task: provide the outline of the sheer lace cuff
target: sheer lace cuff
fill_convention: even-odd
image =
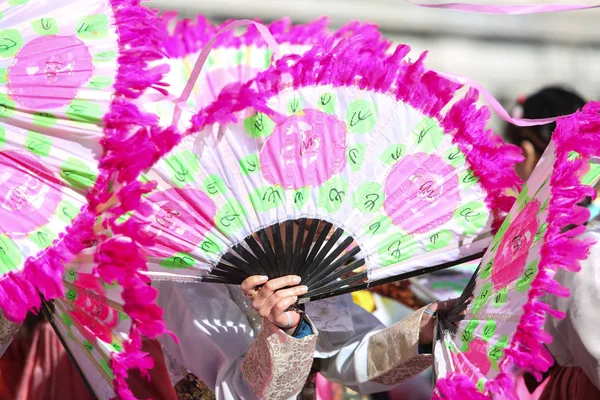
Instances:
[[[419,354],[419,333],[421,320],[425,307],[423,307],[406,318],[374,335],[369,339],[367,359],[368,375],[369,380],[384,385],[394,385],[423,371],[432,365],[432,356],[428,354]]]
[[[262,399],[288,399],[301,391],[310,372],[316,347],[317,335],[314,326],[310,323],[313,334],[297,339],[288,335],[270,322],[263,320],[262,328],[260,332],[242,363],[242,370],[246,379],[258,397]]]

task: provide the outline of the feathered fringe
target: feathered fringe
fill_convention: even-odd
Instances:
[[[515,390],[515,372],[527,371],[540,380],[542,375],[553,364],[553,358],[544,345],[552,341],[552,337],[544,331],[547,314],[559,319],[564,317],[564,313],[551,309],[542,299],[548,294],[565,297],[569,297],[569,290],[563,287],[553,279],[555,271],[561,268],[574,272],[581,270],[580,262],[588,257],[592,241],[578,238],[587,230],[583,225],[564,231],[567,226],[584,224],[589,216],[589,211],[578,205],[588,196],[594,198],[596,194],[594,189],[581,183],[580,179],[587,171],[589,158],[600,156],[600,102],[591,102],[584,107],[582,111],[571,116],[559,119],[552,139],[555,145],[555,161],[550,182],[551,191],[547,222],[548,227],[540,254],[539,272],[532,284],[520,322],[509,346],[505,351],[506,356],[500,366],[502,373],[496,378],[485,383],[489,393],[498,394],[509,399],[516,399]],[[477,393],[481,394],[470,380],[459,374],[452,374],[448,377],[437,382],[435,399],[457,399],[474,398]],[[569,160],[571,152],[577,152],[580,158]]]
[[[371,50],[379,54],[384,54],[391,45],[391,41],[383,38],[376,25],[355,21],[348,23],[331,35],[328,30],[329,21],[325,16],[306,24],[293,25],[290,18],[287,17],[271,23],[267,27],[277,42],[295,45],[323,45],[331,36],[337,40],[360,37],[362,41],[367,41],[372,44]],[[202,15],[198,15],[195,20],[185,19],[177,19],[177,12],[167,12],[161,16],[161,27],[169,35],[163,47],[167,54],[172,58],[181,58],[200,51],[214,36],[218,32],[231,21],[227,21],[219,26],[212,25],[207,18]],[[267,45],[255,25],[249,25],[243,35],[237,35],[234,31],[224,32],[215,41],[214,48],[250,46],[263,47]]]
[[[149,279],[140,273],[147,270],[146,261],[140,250],[139,237],[134,230],[117,232],[113,229],[117,217],[136,207],[142,194],[152,190],[152,185],[140,185],[136,180],[142,171],[151,165],[172,148],[179,139],[179,134],[172,128],[163,129],[158,124],[158,118],[152,114],[143,113],[132,101],[137,99],[150,89],[164,93],[163,75],[168,72],[168,65],[159,65],[150,67],[150,63],[163,59],[166,55],[160,50],[167,38],[154,11],[140,6],[140,0],[111,0],[119,38],[119,66],[114,87],[115,91],[109,112],[104,117],[103,157],[100,161],[100,178],[88,197],[88,201],[94,208],[106,202],[116,193],[119,201],[116,207],[108,211],[103,222],[105,227],[118,234],[110,238],[98,237],[99,245],[95,255],[96,273],[107,282],[117,282],[122,288],[123,309],[131,319],[129,338],[122,353],[113,353],[110,364],[114,374],[114,385],[116,397],[125,400],[136,399],[127,384],[128,370],[135,368],[148,377],[147,370],[153,367],[153,359],[141,350],[141,336],[152,338],[168,332],[162,318],[162,309],[155,304],[156,290],[149,285]]]
[[[30,310],[37,312],[41,305],[40,293],[48,300],[64,296],[62,281],[64,270],[64,264],[69,262],[82,250],[93,245],[94,236],[93,227],[96,215],[85,206],[69,227],[54,241],[52,245],[39,254],[26,260],[23,271],[17,272],[10,272],[4,276],[0,282],[0,308],[8,320],[18,323],[23,322]]]
[[[302,56],[284,56],[270,69],[258,75],[255,80],[243,85],[232,85],[225,88],[215,102],[201,111],[192,118],[192,125],[187,134],[195,133],[210,124],[231,122],[235,120],[234,112],[252,107],[275,118],[281,118],[266,108],[266,100],[291,85],[296,88],[318,85],[357,86],[361,89],[387,93],[408,104],[430,117],[436,119],[464,153],[474,173],[487,193],[486,201],[489,208],[495,212],[494,227],[499,227],[515,200],[506,194],[508,189],[518,189],[521,182],[514,170],[514,165],[523,159],[517,146],[504,144],[498,136],[484,128],[490,114],[487,108],[477,108],[475,103],[478,97],[477,91],[471,88],[465,97],[453,104],[448,112],[442,115],[442,111],[454,97],[461,86],[425,68],[423,64],[425,53],[414,62],[405,59],[411,48],[400,44],[391,55],[374,57],[367,43],[360,40],[332,37],[322,46],[317,46]]]

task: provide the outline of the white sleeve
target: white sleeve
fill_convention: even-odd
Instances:
[[[322,357],[319,361],[320,372],[327,378],[332,381],[341,383],[350,388],[363,394],[370,394],[386,391],[423,371],[432,365],[432,355],[418,353],[419,327],[424,308],[414,312],[399,322],[386,328],[370,313],[354,304],[350,309],[350,313],[353,327],[350,334],[346,332],[334,332],[320,331],[317,352],[318,357],[320,349],[323,353],[337,348],[333,355]]]
[[[166,282],[158,282],[153,284],[159,291],[158,304],[163,307],[167,327],[179,338],[179,344],[167,337],[161,339],[164,351],[201,380],[212,390],[218,400],[289,399],[300,392],[311,369],[317,338],[316,334],[297,340],[267,322],[263,322],[261,330],[256,339],[246,315],[233,300],[225,286],[214,284],[185,284]]]

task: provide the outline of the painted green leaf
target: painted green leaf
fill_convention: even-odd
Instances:
[[[496,344],[494,344],[488,354],[488,358],[490,362],[492,368],[498,372],[499,368],[498,364],[504,354],[504,350],[508,345],[508,339],[509,341],[508,335],[505,335],[500,338]]]
[[[299,189],[297,189],[294,193],[294,207],[298,209],[300,209],[306,205],[307,204],[310,197],[310,191],[308,187],[303,187]]]
[[[44,249],[50,246],[57,237],[57,235],[46,227],[44,226],[39,229],[35,232],[29,235],[29,239],[37,245],[40,249]]]
[[[98,40],[107,38],[109,34],[109,18],[104,14],[95,14],[97,15],[86,16],[79,19],[76,29],[76,33],[79,38],[83,40]]]
[[[59,204],[58,209],[58,216],[61,220],[61,221],[69,223],[79,214],[79,209],[72,204],[65,200]]]
[[[61,178],[74,187],[81,190],[85,190],[90,188],[94,185],[97,178],[96,173],[89,168],[87,164],[77,158],[69,157],[66,162],[62,165],[60,174]]]
[[[25,143],[25,148],[35,154],[41,156],[48,156],[50,152],[52,144],[51,138],[47,136],[34,131],[28,131]]]
[[[113,78],[104,76],[96,76],[92,78],[88,84],[88,86],[98,90],[101,90],[112,86],[114,82]]]
[[[43,18],[31,21],[32,26],[35,32],[41,35],[57,35],[59,32],[59,27],[56,20],[53,18]]]
[[[443,231],[432,234],[429,238],[426,244],[426,251],[433,251],[445,248],[449,245],[454,237],[454,233],[449,230],[443,230]]]
[[[262,113],[257,113],[249,117],[244,120],[244,126],[246,133],[253,137],[266,137],[270,135],[273,131],[275,127],[275,123],[266,115]]]
[[[467,323],[467,324],[462,332],[461,336],[462,344],[462,350],[463,352],[468,350],[468,345],[474,338],[474,333],[479,324],[479,320],[472,320]]]
[[[75,301],[78,297],[78,296],[75,290],[71,289],[68,289],[65,294],[65,298],[69,301],[71,302]]]
[[[496,330],[497,325],[495,321],[491,319],[490,319],[484,323],[482,330],[482,336],[483,340],[488,341],[491,339]]]
[[[67,117],[73,121],[79,122],[90,123],[96,124],[100,122],[103,115],[103,113],[100,105],[86,100],[74,99],[68,106],[66,112]]]
[[[479,276],[480,274],[481,279],[488,279],[491,275],[493,268],[494,259],[493,259],[489,261],[485,264],[485,265],[481,270]]]
[[[367,235],[374,236],[386,233],[388,229],[393,225],[391,219],[386,216],[377,216],[367,224],[366,229]]]
[[[250,154],[239,161],[242,174],[244,175],[248,175],[252,173],[256,172],[260,170],[260,166],[259,157],[257,154]]]
[[[0,150],[5,145],[6,139],[6,132],[4,127],[2,126],[0,126]]]
[[[333,93],[323,93],[319,98],[317,106],[320,110],[328,114],[335,114],[336,98],[335,94]]]
[[[15,102],[7,96],[4,94],[0,93],[0,118],[7,118],[11,117],[15,113],[16,107]]]
[[[165,158],[165,161],[168,167],[170,177],[174,184],[176,186],[180,188],[195,182],[195,176],[201,169],[200,162],[196,154],[188,150],[182,150],[171,155]]]
[[[322,185],[319,189],[319,201],[318,203],[319,207],[323,208],[332,213],[337,212],[341,207],[347,195],[348,187],[348,182],[340,177],[334,177]]]
[[[0,68],[0,84],[6,84],[8,81],[8,70],[5,68]]]
[[[355,144],[349,147],[348,150],[347,159],[351,169],[355,172],[359,171],[363,163],[366,149],[366,145],[362,144]]]
[[[466,190],[473,186],[474,185],[479,182],[479,179],[471,169],[466,169],[466,170],[460,173],[458,177],[459,179],[459,185],[462,190]]]
[[[384,152],[380,158],[381,161],[388,165],[393,165],[398,161],[406,154],[407,150],[407,146],[400,144],[396,144],[387,148]]]
[[[0,273],[3,274],[7,273],[19,267],[23,261],[21,252],[14,241],[6,236],[0,234]]]
[[[475,201],[476,202],[470,202],[458,208],[454,215],[456,221],[464,230],[464,235],[472,235],[481,231],[487,223],[489,215],[489,212],[484,203]]]
[[[303,107],[302,100],[299,96],[295,96],[287,102],[287,111],[289,115],[293,115],[301,111]]]
[[[527,266],[525,272],[517,282],[515,288],[518,292],[527,292],[538,273],[538,260],[534,260]]]
[[[51,127],[55,125],[57,121],[57,119],[53,114],[46,112],[36,112],[33,116],[33,123],[39,126],[46,127]]]
[[[160,262],[160,266],[164,268],[171,269],[185,269],[193,267],[196,263],[193,257],[186,253],[178,253],[173,256],[169,258],[165,259]]]
[[[481,309],[483,307],[487,304],[490,298],[493,294],[493,282],[488,282],[483,285],[481,289],[474,298],[472,307],[471,312],[474,313],[478,313]]]
[[[507,303],[508,299],[508,288],[504,287],[497,292],[494,297],[493,304],[496,307],[501,307]]]
[[[221,250],[221,248],[218,243],[218,240],[211,235],[206,235],[204,239],[199,246],[205,253],[212,254],[218,254]]]
[[[283,188],[274,186],[264,186],[257,189],[250,193],[250,200],[256,210],[260,212],[265,212],[269,210],[274,209],[282,205],[285,199],[285,193]]]
[[[224,235],[230,235],[235,233],[244,227],[244,224],[246,216],[246,211],[238,201],[234,199],[230,199],[216,214],[215,221],[217,227]]]
[[[21,5],[25,4],[29,2],[29,0],[8,0],[8,4],[12,6],[17,5]]]
[[[410,235],[402,234],[394,234],[387,237],[385,239],[378,249],[378,253],[380,257],[380,264],[383,266],[393,265],[408,259],[414,255],[418,250],[420,246]]]
[[[0,31],[0,58],[13,58],[23,46],[24,42],[21,34],[18,30],[14,29],[5,29]]]
[[[356,189],[352,196],[352,202],[355,208],[364,213],[373,213],[378,211],[384,203],[385,197],[384,191],[382,185],[376,182],[364,182]]]
[[[451,165],[456,168],[460,167],[464,165],[466,161],[466,157],[464,153],[457,147],[459,146],[454,145],[446,152],[445,156],[445,160]]]
[[[444,132],[437,122],[437,121],[429,117],[425,117],[422,121],[421,120],[412,131],[412,135],[415,142],[421,150],[427,153],[431,153],[438,149],[444,140]]]
[[[75,269],[71,268],[65,270],[64,279],[68,282],[72,283],[77,279],[77,275],[78,275]]]
[[[219,194],[225,194],[227,190],[227,187],[225,183],[222,178],[216,175],[211,174],[203,181],[202,188],[209,196],[215,196]]]
[[[107,51],[101,52],[94,54],[93,58],[93,62],[98,62],[96,63],[103,62],[108,62],[113,60],[117,58],[117,54],[114,50],[111,50]]]
[[[377,120],[376,110],[374,103],[364,100],[357,100],[349,104],[346,114],[346,125],[350,132],[362,134],[371,132],[375,127]]]

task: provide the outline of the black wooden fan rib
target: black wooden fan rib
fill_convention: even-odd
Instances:
[[[337,242],[344,232],[342,228],[337,228],[331,237],[324,244],[319,250],[315,258],[313,259],[303,275],[306,279],[310,280],[312,276],[318,273],[318,269],[321,264],[325,258],[330,252],[333,247]]]
[[[277,271],[279,276],[285,276],[285,255],[284,253],[285,249],[281,235],[281,229],[279,224],[274,224],[271,229],[273,240],[272,250],[274,251],[277,267]]]
[[[303,266],[296,274],[302,278],[306,276],[306,273],[321,250],[326,239],[333,225],[327,221],[324,226],[323,230],[321,231],[308,256],[304,261]],[[305,246],[310,247],[312,243],[308,242],[310,243],[305,243]],[[316,221],[317,225],[320,221]]]
[[[293,237],[293,228],[294,224],[292,220],[287,220],[285,223],[285,242],[284,271],[284,275],[290,275],[292,272],[292,267],[294,258],[293,253],[294,238]]]
[[[261,275],[270,276],[275,276],[275,272],[272,269],[269,262],[266,254],[259,244],[251,234],[245,241],[248,245],[256,257],[259,262],[263,272]]]
[[[303,249],[304,233],[305,232],[307,219],[303,218],[298,221],[297,234],[295,240],[295,244],[292,256],[292,263],[291,268],[289,272],[296,271],[301,262],[301,258],[300,257]]]
[[[309,275],[308,281],[304,285],[311,287],[311,285],[320,285],[324,284],[323,278],[326,278],[343,264],[336,264],[335,261],[354,241],[353,237],[348,237],[340,244],[323,260],[319,263]]]
[[[402,274],[374,281],[367,282],[352,286],[350,284],[357,281],[360,276],[364,274],[366,276],[366,272],[346,280],[338,281],[335,286],[330,284],[333,289],[327,292],[322,288],[302,296],[298,302],[299,304],[303,304],[309,301],[315,301],[353,292],[359,290],[367,289],[425,274],[434,272],[483,258],[485,251],[453,261],[448,262],[432,267],[418,269]],[[352,282],[348,281],[354,278],[358,278]]]
[[[274,252],[270,241],[265,229],[263,229],[257,232],[260,243],[263,250],[266,256],[269,265],[271,269],[272,273],[269,277],[279,276],[279,269],[277,263],[276,256]]]

